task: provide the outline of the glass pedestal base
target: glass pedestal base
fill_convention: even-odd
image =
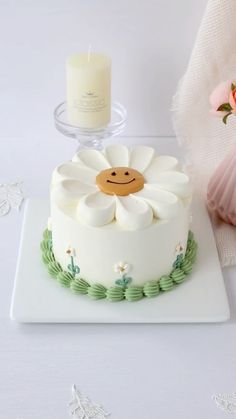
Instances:
[[[64,135],[68,137],[76,139],[78,141],[79,147],[77,148],[89,148],[102,149],[104,140],[121,134],[125,128],[126,122],[127,113],[125,108],[121,104],[117,102],[113,102],[111,108],[111,122],[107,126],[101,127],[95,129],[91,129],[80,127],[73,125],[68,122],[67,113],[67,102],[63,102],[57,106],[54,112],[54,119],[56,128]]]

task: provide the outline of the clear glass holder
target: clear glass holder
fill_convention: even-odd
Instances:
[[[123,105],[117,102],[113,102],[111,106],[111,122],[107,126],[101,127],[94,129],[85,128],[73,125],[68,122],[67,113],[67,102],[62,102],[55,108],[54,113],[54,120],[57,130],[67,137],[73,138],[77,140],[80,148],[89,148],[102,149],[104,140],[121,134],[123,131],[126,125],[127,112]]]

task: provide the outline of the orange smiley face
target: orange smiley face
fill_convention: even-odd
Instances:
[[[96,183],[99,188],[103,193],[111,195],[125,196],[139,191],[143,189],[145,180],[142,174],[136,170],[132,168],[126,167],[112,167],[114,168],[104,170],[99,173],[96,178]]]

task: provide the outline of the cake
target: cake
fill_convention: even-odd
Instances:
[[[196,256],[197,245],[192,234],[189,230],[192,189],[189,178],[181,169],[178,161],[175,157],[158,155],[153,148],[145,146],[137,146],[130,149],[124,145],[108,145],[103,151],[92,149],[83,149],[76,154],[71,161],[58,166],[53,172],[50,192],[51,214],[41,247],[44,261],[50,274],[64,286],[79,294],[85,294],[94,299],[106,298],[111,301],[136,301],[144,297],[153,297],[162,292],[168,291],[185,280],[186,276],[191,272]]]

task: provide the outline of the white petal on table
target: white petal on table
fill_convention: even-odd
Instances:
[[[130,157],[130,167],[135,169],[142,173],[143,173],[145,169],[149,166],[155,155],[155,151],[153,148],[146,146],[137,146],[131,150]]]
[[[87,166],[98,171],[99,172],[106,169],[110,167],[109,163],[108,162],[103,153],[97,150],[92,149],[90,150],[84,149],[86,150],[82,150],[75,155],[72,160],[74,162],[79,162],[86,165]]]
[[[24,199],[24,197],[23,193],[21,189],[20,183],[12,183],[6,185],[7,196],[11,207],[18,210],[20,207]]]
[[[181,205],[180,201],[177,196],[172,193],[155,188],[155,189],[148,185],[147,187],[146,184],[142,190],[134,194],[134,196],[147,202],[152,208],[155,217],[161,219],[169,219],[175,217],[178,213]]]
[[[100,405],[91,401],[87,396],[83,394],[77,389],[75,385],[73,385],[72,388],[72,399],[69,403],[70,409],[70,416],[71,416],[75,419],[105,419],[111,415]]]
[[[116,214],[115,214],[117,222],[120,226],[126,229],[131,230],[141,229],[146,227],[152,223],[153,215],[152,209],[150,207],[146,202],[138,199],[134,196],[130,195],[125,197],[116,196]]]
[[[129,150],[126,146],[118,144],[112,144],[114,145],[110,145],[105,148],[105,155],[111,167],[128,167],[129,165]]]
[[[178,170],[179,166],[178,160],[175,158],[171,156],[159,156],[154,159],[150,164],[143,174],[147,183],[155,183],[160,172],[174,170]]]
[[[64,180],[70,179],[77,180],[78,180],[83,183],[90,185],[95,185],[96,183],[96,177],[98,173],[94,170],[85,166],[82,166],[81,164],[73,162],[69,162],[59,166],[54,170],[52,179],[52,183],[55,184]]]
[[[107,195],[103,193],[99,191],[88,195],[80,199],[77,208],[77,213],[78,217],[86,223],[92,226],[100,226],[105,225],[109,223],[114,219],[115,213],[115,197],[112,195]]]
[[[0,184],[0,216],[6,215],[10,210],[12,208],[17,209],[17,211],[20,207],[24,199],[24,197],[23,193],[21,189],[20,183],[13,183],[9,184]]]
[[[4,215],[8,214],[8,213],[10,210],[11,209],[9,201],[5,198],[0,200],[0,216],[4,216]]]
[[[213,395],[212,397],[215,402],[217,407],[221,409],[230,414],[236,414],[236,393],[226,394],[228,393],[222,394],[221,393],[219,394]]]

